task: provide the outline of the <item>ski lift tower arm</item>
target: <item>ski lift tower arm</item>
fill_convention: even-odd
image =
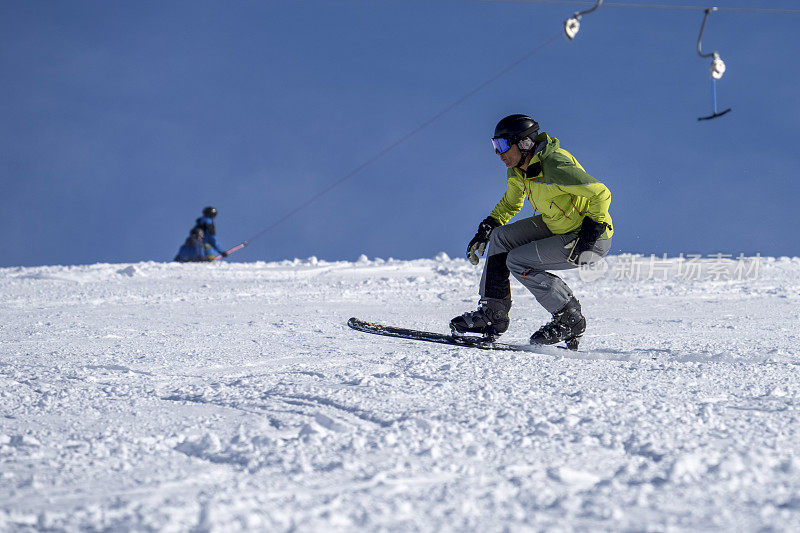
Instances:
[[[700,57],[718,57],[718,53],[716,51],[704,54],[702,51],[702,38],[704,31],[709,15],[713,12],[718,11],[718,7],[711,7],[705,9],[703,23],[702,21],[700,32],[698,37],[697,46],[698,53]]]

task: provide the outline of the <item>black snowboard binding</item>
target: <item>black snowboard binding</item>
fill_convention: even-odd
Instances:
[[[491,299],[481,299],[477,311],[468,312],[452,319],[450,325],[453,336],[457,337],[469,333],[476,333],[481,335],[484,340],[493,341],[508,329],[510,322],[508,315],[511,305],[511,300]]]
[[[580,338],[586,328],[586,322],[585,318],[582,314],[579,302],[573,297],[562,309],[553,314],[553,319],[548,323],[543,326],[535,333],[530,337],[530,344],[555,344],[561,341],[565,341],[568,349],[577,351]]]

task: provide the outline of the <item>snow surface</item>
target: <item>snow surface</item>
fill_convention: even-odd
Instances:
[[[646,257],[614,256],[608,274],[593,282],[575,272],[564,273],[582,303],[590,325],[579,353],[544,348],[543,353],[493,352],[368,335],[346,327],[348,317],[444,332],[451,317],[475,308],[479,269],[441,254],[435,259],[340,262],[310,260],[244,264],[134,264],[0,269],[0,530],[328,531],[375,530],[473,531],[588,530],[800,530],[800,351],[800,258],[764,259],[756,280],[713,275],[720,261],[706,260],[694,277],[681,275],[681,260],[670,259],[654,275]],[[515,281],[512,326],[502,341],[522,342],[549,317]],[[640,265],[645,275],[613,275],[624,262]]]

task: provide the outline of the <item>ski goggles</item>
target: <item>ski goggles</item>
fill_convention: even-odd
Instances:
[[[511,147],[507,139],[500,138],[492,138],[491,141],[494,148],[497,153],[502,154],[508,151]]]

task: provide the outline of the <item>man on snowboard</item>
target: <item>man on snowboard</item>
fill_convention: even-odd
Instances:
[[[497,124],[492,142],[496,152],[507,168],[508,181],[505,194],[487,218],[481,222],[475,236],[468,245],[467,257],[474,266],[489,245],[479,290],[481,296],[478,309],[454,318],[449,324],[454,334],[475,333],[494,338],[508,330],[511,304],[509,276],[511,272],[554,317],[531,336],[530,344],[553,344],[565,340],[569,348],[577,349],[578,340],[585,330],[586,322],[579,303],[563,280],[548,271],[569,269],[598,260],[610,250],[613,231],[609,210],[611,195],[607,187],[587,173],[574,157],[560,146],[558,139],[539,132],[539,124],[529,116],[516,114],[504,118]],[[522,209],[526,196],[539,215],[507,224],[510,219]]]

